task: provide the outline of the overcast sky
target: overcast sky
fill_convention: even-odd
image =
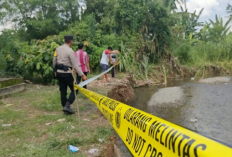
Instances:
[[[215,14],[216,14],[223,18],[225,22],[227,14],[226,13],[226,7],[228,3],[232,4],[232,0],[187,0],[187,7],[189,12],[194,12],[195,10],[199,12],[202,9],[200,8],[204,8],[203,14],[202,15],[200,19],[201,22],[208,21],[210,19],[214,20],[215,18]],[[9,28],[10,28],[10,26],[9,24],[5,26],[0,25],[0,29],[1,31],[4,27]],[[232,31],[232,28],[231,29]]]
[[[208,21],[208,19],[210,19],[214,20],[216,14],[223,18],[223,19],[227,17],[225,16],[229,16],[226,13],[226,8],[228,4],[228,3],[232,4],[232,1],[230,0],[187,0],[187,5],[188,11],[193,12],[196,10],[199,12],[202,9],[200,8],[204,8],[204,10],[200,19],[200,21],[205,22],[203,21]]]

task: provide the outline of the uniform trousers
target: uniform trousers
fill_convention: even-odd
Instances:
[[[57,79],[59,83],[59,88],[61,95],[61,100],[62,106],[65,106],[66,102],[69,102],[71,105],[75,100],[74,88],[73,84],[74,80],[71,73],[57,73]],[[71,92],[68,99],[67,98],[67,90],[68,86],[70,88]]]

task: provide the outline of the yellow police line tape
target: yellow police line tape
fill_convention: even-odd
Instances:
[[[94,102],[99,109],[111,124],[115,130],[119,135],[126,145],[134,157],[232,157],[232,149],[205,137],[179,126],[157,117],[132,107],[117,101],[104,96],[85,89],[75,85],[75,89],[76,88],[86,96],[93,102]]]

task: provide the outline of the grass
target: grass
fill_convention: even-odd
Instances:
[[[80,106],[81,116],[81,128],[78,128],[78,120],[76,115],[69,116],[65,115],[61,112],[61,108],[59,92],[57,86],[48,86],[28,85],[26,92],[15,94],[8,98],[0,100],[0,156],[3,157],[15,156],[20,157],[45,157],[43,156],[55,157],[59,156],[66,157],[76,156],[81,157],[87,156],[86,151],[91,148],[95,148],[100,145],[99,139],[103,139],[107,144],[109,141],[109,137],[115,134],[110,125],[102,116],[94,104],[93,104],[81,94],[78,94],[78,102]],[[76,146],[82,150],[77,153],[71,153],[68,149],[69,144]],[[65,122],[57,122],[57,120],[65,118]],[[3,127],[2,124],[12,124],[8,127]],[[84,121],[84,119],[88,119],[89,121]]]
[[[186,42],[181,43],[180,47],[175,47],[174,52],[175,56],[177,56],[180,63],[186,66],[190,69],[194,68],[198,74],[196,74],[200,77],[203,77],[209,68],[211,70],[215,70],[215,73],[219,73],[222,75],[228,74],[232,74],[232,43],[232,35],[228,35],[225,39],[217,43],[208,41],[209,42],[198,41],[196,44],[192,45],[190,43]]]

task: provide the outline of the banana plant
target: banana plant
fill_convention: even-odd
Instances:
[[[197,43],[198,41],[198,40],[194,38],[193,33],[190,33],[189,36],[189,41],[190,45],[193,45]]]
[[[123,42],[121,42],[121,52],[119,54],[119,59],[120,61],[119,66],[119,70],[122,71],[130,70],[130,69],[134,62],[134,53],[130,52],[132,51],[128,49],[125,49],[125,44],[124,46]]]
[[[211,25],[210,26],[208,30],[209,32],[209,36],[210,40],[216,42],[221,42],[219,41],[224,40],[227,36],[231,27],[230,25],[229,27],[229,25],[232,20],[232,18],[230,18],[225,22],[224,23],[223,19],[218,17],[218,15],[215,15],[215,23],[213,20],[209,20],[210,22],[211,23],[207,25]]]
[[[143,69],[144,73],[146,79],[148,80],[148,73],[151,67],[151,65],[149,63],[149,58],[147,56],[143,55],[143,61],[140,62],[142,63],[140,63]]]

